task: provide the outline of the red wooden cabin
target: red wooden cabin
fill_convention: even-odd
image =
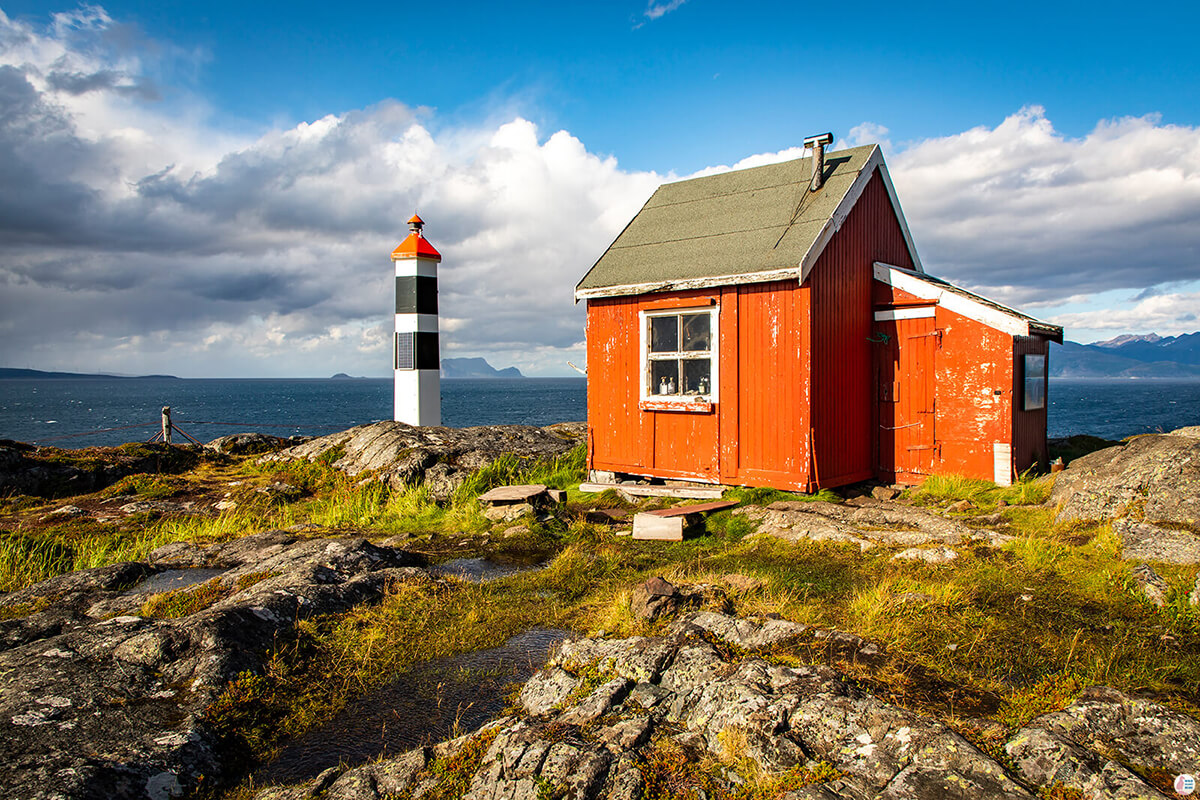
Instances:
[[[576,287],[576,299],[587,301],[589,467],[592,471],[810,491],[866,480],[915,482],[932,473],[956,473],[1004,482],[1046,458],[1046,363],[1049,341],[1060,341],[1063,331],[924,274],[878,146],[867,146],[823,154],[824,139],[814,140],[814,157],[662,185]]]

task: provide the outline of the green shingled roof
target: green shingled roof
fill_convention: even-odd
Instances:
[[[661,185],[645,205],[576,287],[580,293],[603,294],[601,290],[619,287],[646,286],[645,291],[671,287],[671,283],[731,276],[731,283],[745,282],[757,273],[793,269],[799,275],[800,265],[878,148],[872,145],[826,153],[824,187],[810,193],[811,157]]]

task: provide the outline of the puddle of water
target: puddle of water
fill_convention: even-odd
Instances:
[[[201,568],[165,570],[155,574],[128,590],[125,594],[150,594],[171,591],[202,583],[225,573],[227,569]]]
[[[342,764],[353,767],[381,757],[397,755],[418,746],[444,740],[456,731],[463,734],[477,729],[497,715],[505,707],[505,687],[514,682],[525,682],[544,664],[551,648],[569,637],[568,630],[535,628],[514,636],[496,648],[425,662],[394,682],[348,704],[331,722],[284,746],[278,757],[255,774],[254,785],[264,786],[273,783],[295,783],[311,779],[324,770]]]
[[[485,557],[458,558],[435,566],[431,569],[436,573],[449,577],[457,577],[472,582],[484,582],[531,570],[544,568],[545,562],[532,563],[500,562]]]

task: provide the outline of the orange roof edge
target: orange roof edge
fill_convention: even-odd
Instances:
[[[441,261],[441,255],[431,243],[414,230],[406,238],[391,254],[392,260],[397,260],[403,258],[420,258]],[[419,221],[415,214],[414,219]]]

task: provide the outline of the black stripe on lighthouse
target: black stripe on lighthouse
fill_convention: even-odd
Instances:
[[[408,275],[396,277],[396,304],[395,313],[400,314],[412,313],[423,314],[438,314],[437,295],[437,278],[429,276]]]
[[[406,332],[396,334],[395,370],[440,370],[439,338],[437,332]]]

